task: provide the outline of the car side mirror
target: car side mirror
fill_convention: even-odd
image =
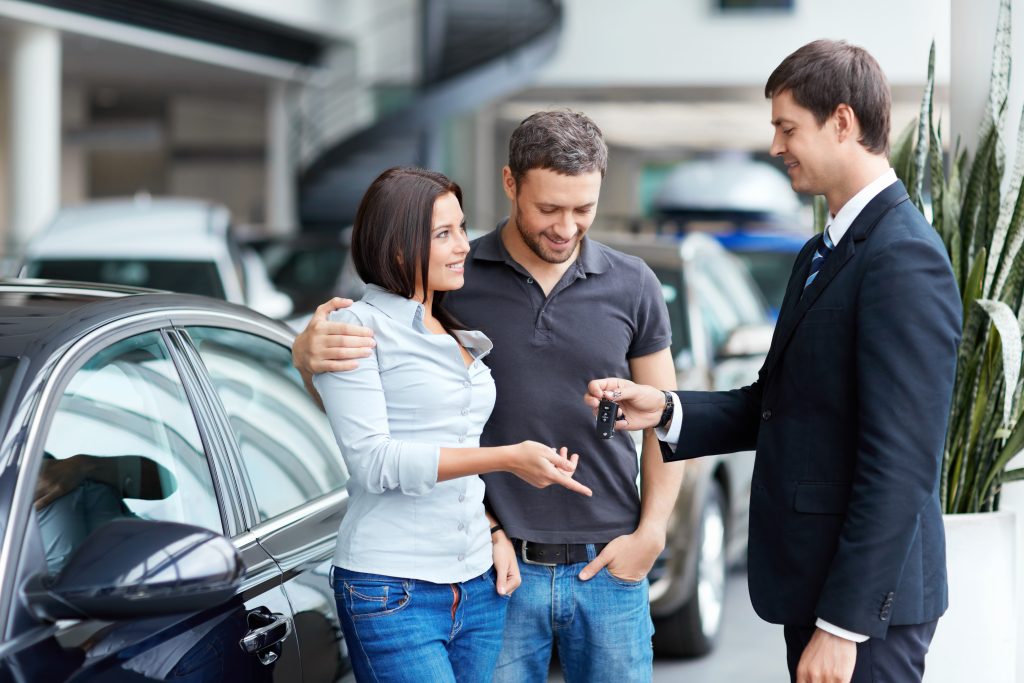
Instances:
[[[770,347],[775,327],[769,324],[756,324],[754,325],[743,325],[733,329],[719,349],[717,355],[718,359],[753,357],[767,354]]]
[[[207,529],[173,522],[125,519],[111,521],[98,529],[74,552],[66,565],[57,575],[38,574],[27,580],[22,590],[23,601],[38,618],[46,620],[94,618],[107,620],[165,615],[197,611],[221,604],[233,597],[240,583],[244,568],[241,558],[231,542],[221,535]]]

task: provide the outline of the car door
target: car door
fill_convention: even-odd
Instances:
[[[285,578],[284,588],[292,604],[305,682],[327,683],[339,680],[350,668],[329,576],[338,528],[347,500],[346,484],[348,475],[325,414],[306,391],[298,373],[292,366],[288,337],[268,338],[255,332],[204,325],[189,325],[181,332],[191,342],[221,404],[225,424],[233,440],[234,456],[252,502],[250,531],[278,564]]]
[[[22,454],[21,467],[34,469],[35,476],[21,478],[31,489],[14,494],[27,508],[27,521],[18,553],[2,560],[11,563],[19,586],[31,575],[59,573],[92,533],[113,520],[132,519],[181,522],[237,537],[236,546],[247,568],[236,598],[201,612],[108,621],[86,618],[47,624],[34,618],[19,600],[13,600],[0,653],[0,681],[296,681],[302,679],[296,641],[289,633],[292,615],[277,566],[253,537],[240,532],[236,488],[221,465],[223,454],[203,416],[210,412],[191,378],[181,375],[166,332],[139,329],[128,321],[91,336],[89,344],[70,350],[48,380],[52,390],[31,419],[27,443],[33,449]],[[256,653],[245,652],[239,643],[254,633],[270,641]],[[167,549],[167,561],[173,565],[174,549]]]

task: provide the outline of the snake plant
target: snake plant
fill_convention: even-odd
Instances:
[[[963,331],[957,362],[957,373],[941,472],[941,499],[945,513],[983,512],[998,509],[1000,487],[1007,482],[1024,479],[1024,468],[1007,469],[1010,460],[1024,449],[1024,429],[1021,370],[1024,276],[1024,196],[1021,189],[1024,172],[1024,115],[1011,173],[1008,178],[1004,138],[1010,67],[1010,0],[1000,0],[988,100],[973,157],[956,145],[948,163],[944,163],[941,126],[935,124],[933,108],[935,48],[933,43],[928,62],[928,78],[917,122],[910,123],[894,144],[890,162],[907,187],[912,201],[924,212],[925,181],[929,181],[932,223],[946,246],[963,301]]]

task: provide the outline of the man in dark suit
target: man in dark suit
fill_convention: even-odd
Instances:
[[[750,510],[749,585],[754,609],[767,621],[784,625],[789,669],[794,681],[920,681],[930,640],[947,604],[944,537],[939,500],[939,475],[961,328],[961,302],[945,250],[935,231],[912,204],[888,162],[890,95],[883,73],[868,52],[841,42],[815,41],[789,55],[770,76],[765,91],[772,103],[773,154],[783,159],[795,190],[826,196],[831,216],[824,234],[811,239],[797,257],[768,356],[755,384],[734,391],[668,393],[615,378],[592,381],[586,401],[595,407],[602,396],[617,401],[625,418],[619,429],[657,427],[666,461],[756,448]]]

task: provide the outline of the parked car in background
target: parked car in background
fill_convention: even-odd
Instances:
[[[276,288],[289,296],[293,304],[292,315],[285,320],[292,328],[301,331],[317,306],[335,296],[340,296],[359,300],[366,286],[357,274],[350,252],[351,240],[351,226],[336,231],[304,232],[294,235],[248,240],[243,244],[259,254],[271,281]]]
[[[291,332],[283,325],[243,307],[202,297],[88,284],[0,280],[0,512],[0,681],[139,681],[143,680],[329,682],[340,680],[351,670],[328,577],[338,526],[347,504],[347,473],[325,415],[307,394],[290,360]]]
[[[800,201],[786,176],[770,164],[740,156],[691,160],[678,164],[666,178],[655,197],[652,207],[659,234],[682,235],[697,232],[711,234],[745,262],[766,301],[771,319],[777,317],[796,255],[811,236],[810,221],[802,226]]]
[[[766,230],[745,230],[740,228],[732,232],[714,234],[715,238],[728,250],[739,258],[746,266],[766,301],[771,319],[777,319],[797,254],[809,239],[808,235],[789,232]]]
[[[673,354],[680,390],[727,390],[754,382],[767,352],[773,331],[761,296],[742,263],[715,240],[703,234],[690,234],[681,239],[647,236],[601,234],[593,238],[620,251],[640,257],[653,269],[661,284],[671,321]],[[745,558],[749,502],[754,453],[744,452],[689,460],[677,503],[670,520],[666,547],[649,574],[651,611],[655,624],[654,646],[656,654],[672,656],[699,656],[712,650],[721,632],[727,568]]]
[[[102,200],[62,209],[50,224],[28,243],[20,273],[21,277],[104,283],[203,295],[245,305],[272,318],[285,318],[292,310],[291,300],[271,284],[261,260],[253,250],[239,246],[232,232],[230,214],[226,207],[202,200],[158,198],[141,195],[133,199]]]

